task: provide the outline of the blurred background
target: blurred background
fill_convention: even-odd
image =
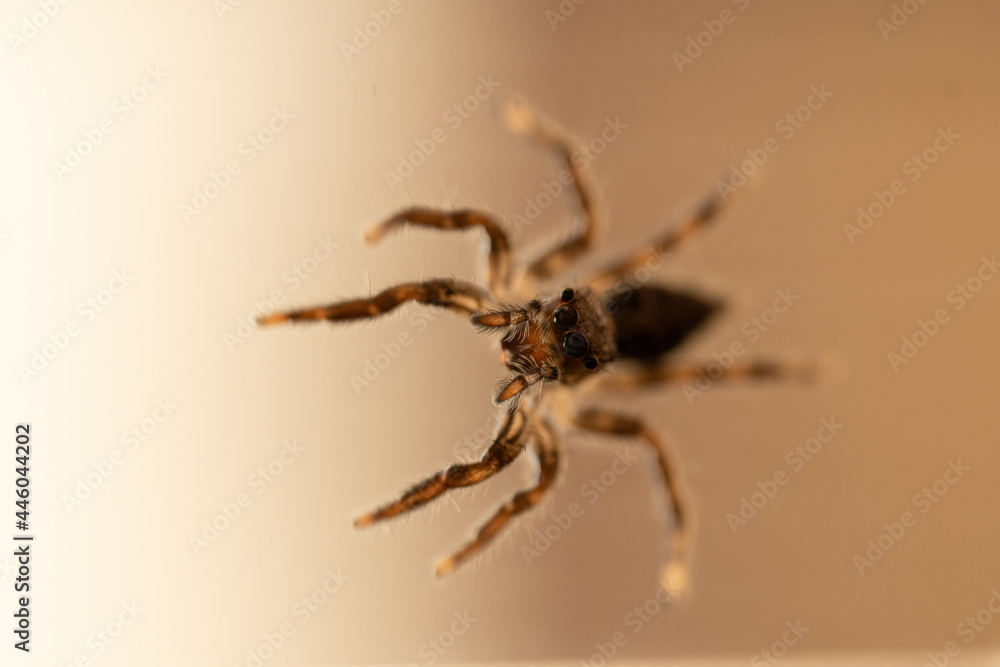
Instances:
[[[32,652],[8,664],[314,664],[663,661],[766,665],[863,657],[878,664],[989,664],[1000,632],[998,500],[996,273],[1000,7],[988,1],[808,3],[714,0],[710,2],[258,2],[187,0],[165,4],[10,0],[3,8],[0,236],[4,426],[9,434],[0,486],[13,525],[14,425],[32,424]],[[484,278],[478,236],[414,230],[366,247],[362,230],[407,205],[483,208],[520,229],[513,241],[522,262],[570,233],[576,213],[570,196],[542,197],[558,166],[546,152],[504,131],[496,106],[520,97],[569,129],[590,152],[587,169],[607,219],[598,252],[545,290],[557,290],[663,229],[675,211],[764,162],[755,183],[712,228],[677,252],[655,277],[726,299],[728,310],[683,352],[691,360],[710,360],[740,342],[750,357],[830,358],[843,377],[816,386],[721,384],[695,394],[678,387],[597,401],[642,417],[673,443],[685,467],[699,526],[690,600],[667,609],[655,598],[663,522],[649,470],[611,468],[628,441],[567,436],[560,482],[543,507],[515,523],[485,558],[441,581],[431,571],[535,472],[526,456],[484,487],[458,492],[399,524],[357,532],[350,521],[443,466],[481,451],[494,417],[490,391],[503,373],[495,343],[458,318],[412,307],[367,325],[255,329],[257,313],[348,298],[420,277]],[[0,556],[2,615],[14,613],[14,559]],[[575,502],[583,509],[569,524],[556,522]],[[791,299],[783,314],[772,309],[781,292]]]

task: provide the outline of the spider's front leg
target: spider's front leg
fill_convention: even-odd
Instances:
[[[501,425],[494,441],[479,462],[467,464],[456,464],[411,487],[396,501],[387,504],[373,512],[357,517],[354,522],[355,527],[365,527],[377,522],[397,516],[427,503],[451,489],[469,486],[479,483],[493,476],[508,466],[523,451],[525,430],[525,415],[520,412],[507,413],[505,420]]]
[[[387,289],[370,298],[349,300],[318,307],[273,313],[260,317],[257,323],[261,325],[273,325],[291,321],[312,321],[316,320],[345,321],[377,317],[392,310],[401,304],[410,301],[445,308],[466,316],[480,311],[489,300],[489,295],[482,289],[466,282],[450,279],[436,279],[428,281],[402,284]]]
[[[451,211],[446,211],[420,207],[411,207],[400,212],[365,232],[366,242],[374,243],[382,239],[387,232],[404,225],[411,225],[448,230],[481,227],[487,235],[488,261],[489,270],[488,281],[491,291],[501,298],[508,290],[510,279],[511,250],[507,235],[493,218],[485,213],[467,209]]]
[[[558,451],[552,439],[551,429],[542,423],[533,428],[529,436],[539,465],[538,476],[534,486],[527,490],[516,493],[511,499],[499,508],[496,512],[481,528],[474,539],[453,555],[439,562],[435,570],[436,576],[442,576],[451,572],[459,565],[482,550],[513,518],[535,506],[540,502],[551,485],[558,471]]]
[[[579,412],[573,419],[573,423],[580,428],[597,433],[632,437],[640,440],[654,453],[661,481],[664,485],[673,520],[669,549],[670,555],[661,572],[661,585],[673,598],[681,595],[686,588],[688,579],[689,543],[693,520],[679,471],[679,467],[674,458],[657,436],[639,419],[599,409],[589,409]]]

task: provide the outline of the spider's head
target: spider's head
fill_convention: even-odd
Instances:
[[[559,368],[559,381],[568,384],[573,384],[593,374],[605,364],[613,360],[617,355],[614,339],[613,323],[601,306],[592,290],[585,288],[565,288],[559,296],[544,303],[542,311],[551,332],[551,357]]]

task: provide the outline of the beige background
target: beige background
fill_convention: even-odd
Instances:
[[[745,664],[782,637],[786,621],[809,627],[786,661],[871,653],[878,660],[917,665],[955,640],[962,652],[951,664],[980,663],[996,644],[1000,622],[964,642],[957,626],[984,606],[999,581],[996,328],[1000,283],[990,283],[959,312],[946,297],[1000,247],[996,187],[1000,7],[990,1],[928,2],[885,40],[877,24],[892,14],[892,2],[633,3],[588,1],[553,29],[546,15],[558,2],[411,2],[349,63],[341,49],[386,3],[246,2],[221,15],[210,0],[149,4],[103,1],[68,3],[15,50],[10,39],[43,4],[16,0],[3,6],[0,241],[4,427],[10,433],[0,489],[12,489],[13,424],[32,422],[34,652],[27,658],[4,645],[4,664],[253,664],[247,654],[286,621],[296,631],[265,664],[427,663],[459,612],[477,619],[437,662],[585,660],[622,630],[628,640],[615,659],[703,658]],[[360,231],[406,204],[479,206],[509,220],[553,175],[550,157],[504,132],[492,108],[501,97],[520,95],[589,141],[610,117],[629,126],[591,165],[609,220],[604,258],[642,241],[769,137],[779,142],[758,188],[657,276],[696,284],[729,300],[729,311],[686,353],[704,359],[745,337],[741,325],[768,307],[780,287],[801,299],[749,348],[754,355],[833,355],[849,373],[841,383],[807,389],[776,386],[715,388],[690,404],[678,388],[613,402],[648,419],[677,443],[697,505],[700,529],[691,602],[657,614],[635,634],[625,616],[653,596],[661,527],[646,471],[631,468],[530,566],[520,549],[575,500],[582,483],[608,469],[621,442],[570,441],[561,481],[547,506],[513,528],[487,560],[438,582],[431,565],[465,540],[492,509],[531,478],[524,460],[483,489],[457,494],[402,526],[357,533],[350,520],[455,457],[453,449],[491,419],[490,390],[502,371],[492,344],[459,319],[443,316],[420,328],[417,309],[386,321],[337,329],[324,326],[255,331],[232,351],[225,338],[274,289],[291,306],[349,297],[422,275],[482,276],[475,237],[414,232],[367,248]],[[961,137],[852,245],[842,229],[883,190],[948,126]],[[528,257],[567,231],[571,209],[562,197],[515,241]],[[952,318],[913,360],[894,373],[886,356],[940,307]],[[918,521],[862,578],[851,560],[906,510]],[[779,469],[791,480],[737,535],[725,517]],[[393,192],[383,175],[438,127],[448,139]],[[728,7],[736,19],[681,73],[671,56]],[[832,414],[844,429],[798,473],[784,459]],[[972,469],[925,515],[910,500],[958,458]],[[201,214],[186,223],[178,209],[232,159],[241,169]],[[355,392],[350,379],[404,331],[414,339],[371,385]],[[64,179],[52,167],[105,118],[114,119],[112,132]],[[242,492],[253,502],[197,555],[188,541]],[[443,114],[475,90],[480,75],[501,82],[492,98],[454,130]],[[80,329],[36,377],[23,381],[18,369],[71,322]],[[813,85],[834,93],[790,138],[775,124],[806,101]],[[323,584],[329,569],[350,577],[305,623],[293,606]],[[71,512],[63,500],[117,449],[121,465]],[[252,161],[238,147],[268,124],[276,107],[295,116]],[[168,74],[124,119],[114,101],[140,83],[148,66]],[[292,439],[305,449],[265,488],[250,478]],[[121,436],[153,415],[159,398],[179,406],[132,452]],[[318,236],[339,245],[298,288],[285,274],[316,250]],[[143,611],[109,646],[94,639],[133,600]],[[9,620],[13,602],[7,556],[0,608]],[[122,268],[135,277],[119,294],[101,292]],[[90,321],[79,304],[111,297]]]

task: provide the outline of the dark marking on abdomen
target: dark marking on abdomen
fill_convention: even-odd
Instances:
[[[722,304],[691,293],[658,286],[643,286],[636,289],[612,295],[605,301],[605,308],[614,323],[616,331],[615,338],[619,357],[651,360],[664,355],[678,346],[722,308]]]

